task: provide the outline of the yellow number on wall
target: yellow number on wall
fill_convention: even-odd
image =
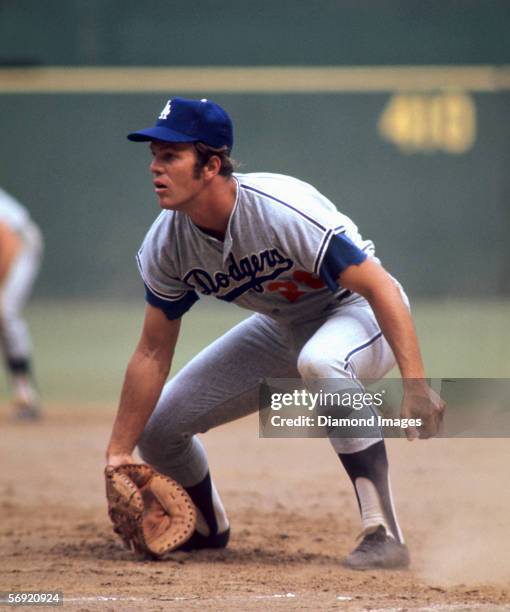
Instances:
[[[471,149],[476,139],[476,111],[474,102],[471,96],[465,93],[441,93],[437,94],[396,94],[389,100],[378,122],[379,133],[385,139],[396,144],[403,153],[412,153],[442,151],[453,154],[463,154]]]

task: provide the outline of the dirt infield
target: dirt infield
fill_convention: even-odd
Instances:
[[[112,406],[65,409],[64,405],[47,407],[47,417],[39,424],[13,423],[7,417],[7,406],[0,411],[1,446],[0,503],[0,590],[62,590],[65,595],[65,608],[80,610],[162,610],[167,609],[246,610],[411,610],[510,610],[510,539],[508,521],[508,440],[440,440],[410,443],[392,439],[388,444],[397,506],[413,559],[411,570],[355,572],[343,568],[338,561],[353,547],[359,524],[352,488],[326,440],[259,440],[257,419],[253,416],[208,433],[204,438],[215,478],[232,521],[232,541],[228,550],[175,554],[160,562],[137,561],[113,536],[105,511],[102,475],[103,453],[113,414]]]

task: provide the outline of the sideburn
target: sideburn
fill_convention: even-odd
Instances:
[[[201,178],[202,171],[205,165],[201,163],[198,159],[195,163],[193,170],[193,178],[197,180]]]

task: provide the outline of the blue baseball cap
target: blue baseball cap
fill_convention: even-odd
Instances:
[[[130,141],[143,142],[155,140],[167,142],[195,142],[200,141],[218,149],[226,145],[230,151],[233,145],[233,128],[231,119],[224,109],[215,103],[206,99],[195,100],[177,97],[168,101],[159,116],[154,127],[130,133],[127,137]]]

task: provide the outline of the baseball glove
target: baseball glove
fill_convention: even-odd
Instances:
[[[189,495],[177,482],[157,472],[145,464],[130,464],[115,468],[111,466],[105,467],[106,489],[108,511],[114,530],[122,539],[127,548],[150,557],[160,557],[184,544],[193,534],[196,522],[196,509]]]

